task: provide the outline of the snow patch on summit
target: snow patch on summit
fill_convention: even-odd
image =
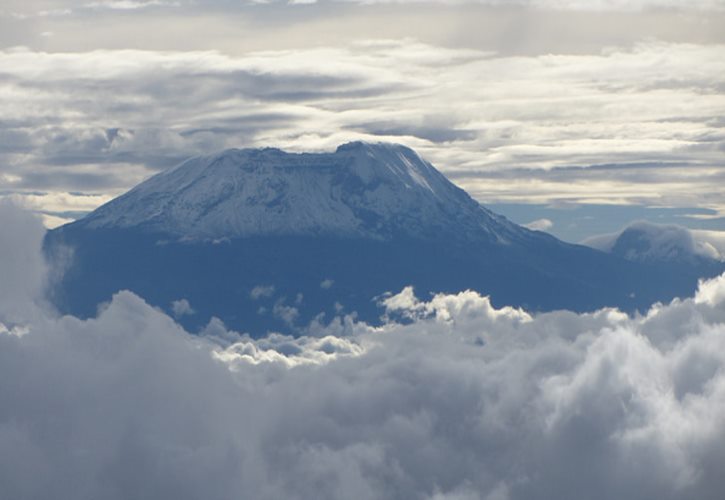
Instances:
[[[78,223],[88,228],[133,228],[194,240],[201,240],[258,235],[328,235],[388,239],[393,235],[436,237],[449,233],[483,236],[492,241],[507,242],[524,230],[487,210],[409,148],[394,144],[353,142],[339,146],[334,153],[288,153],[275,148],[255,149],[230,149],[215,155],[192,158],[147,180],[120,197],[104,205]]]
[[[620,232],[592,237],[584,241],[583,244],[599,250],[618,255],[632,261],[649,262],[686,261],[700,258],[725,261],[725,253],[717,248],[717,239],[713,237],[708,238],[705,231],[691,230],[681,226],[656,224],[645,221],[635,221]]]

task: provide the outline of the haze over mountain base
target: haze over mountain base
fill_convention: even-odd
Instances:
[[[311,337],[272,335],[256,340],[232,332],[215,322],[199,335],[189,334],[165,314],[130,292],[120,292],[90,320],[55,315],[42,302],[47,277],[41,251],[42,230],[38,222],[5,207],[1,211],[0,252],[13,258],[0,260],[0,296],[15,298],[0,304],[0,483],[7,497],[66,500],[147,498],[162,499],[340,499],[581,499],[719,499],[725,485],[721,472],[725,464],[725,276],[701,284],[695,297],[654,307],[644,316],[630,317],[612,309],[586,314],[559,312],[532,315],[517,309],[492,307],[488,299],[472,292],[438,296],[420,302],[409,289],[384,300],[389,317],[406,317],[406,325],[390,320],[377,329],[343,316]]]

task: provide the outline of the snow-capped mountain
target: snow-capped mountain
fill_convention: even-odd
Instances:
[[[215,155],[193,158],[144,182],[92,213],[79,224],[90,229],[138,228],[171,236],[197,240],[244,237],[258,235],[328,235],[388,239],[394,235],[437,236],[447,233],[456,237],[483,237],[504,242],[521,234],[520,228],[484,208],[409,148],[399,145],[354,142],[340,146],[334,153],[312,154],[294,154],[275,149],[231,149]]]
[[[47,233],[45,248],[50,259],[70,262],[50,297],[60,310],[82,316],[94,314],[98,305],[120,289],[131,289],[153,304],[176,314],[188,328],[201,328],[214,316],[240,331],[262,334],[270,330],[297,333],[308,324],[329,322],[334,316],[353,313],[372,323],[382,312],[376,303],[381,295],[413,284],[418,295],[472,289],[490,295],[494,305],[522,306],[530,310],[572,309],[579,312],[612,305],[630,311],[692,292],[703,272],[716,275],[719,269],[632,261],[583,246],[564,243],[545,233],[523,228],[481,206],[412,150],[403,146],[354,142],[324,154],[293,154],[274,149],[227,150],[216,155],[194,158],[153,177],[80,220]]]
[[[694,231],[681,226],[669,224],[656,224],[645,221],[636,221],[617,233],[598,236],[587,239],[582,243],[599,250],[623,257],[628,260],[642,262],[688,262],[693,263],[709,261],[721,261],[725,258],[716,245],[722,245],[722,241],[717,241],[706,231]]]

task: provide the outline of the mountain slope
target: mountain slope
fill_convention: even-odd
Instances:
[[[281,234],[351,236],[389,240],[393,235],[436,236],[442,232],[460,236],[470,234],[505,239],[519,228],[486,210],[411,150],[402,146],[356,142],[340,146],[334,154],[292,154],[270,148],[259,150],[228,150],[216,155],[194,158],[155,176],[95,211],[78,224],[91,229],[110,228],[135,228],[197,240]],[[452,219],[457,231],[450,231]]]
[[[612,305],[629,311],[680,295],[690,294],[696,286],[699,271],[680,266],[674,274],[670,268],[630,261],[581,246],[564,243],[547,234],[525,229],[487,210],[410,149],[397,145],[350,143],[326,154],[290,154],[275,149],[226,151],[213,156],[195,158],[151,178],[82,219],[48,233],[45,250],[51,257],[73,253],[71,264],[51,297],[60,310],[88,316],[117,290],[125,288],[137,292],[153,304],[171,311],[173,302],[185,298],[195,312],[179,318],[189,328],[200,328],[214,315],[236,329],[259,335],[271,329],[294,333],[312,321],[327,322],[336,314],[354,312],[371,322],[381,313],[373,298],[413,284],[418,294],[474,289],[492,296],[493,304],[523,306],[533,310],[569,309],[581,311]]]

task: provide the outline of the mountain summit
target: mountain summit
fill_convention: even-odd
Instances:
[[[628,260],[640,262],[687,263],[694,266],[716,265],[717,261],[725,261],[725,256],[698,231],[693,231],[685,227],[671,224],[657,224],[645,221],[636,221],[618,232],[597,236],[585,240],[583,244],[599,250],[623,257]]]
[[[396,236],[437,237],[443,234],[459,238],[472,236],[504,241],[521,232],[519,228],[484,208],[408,147],[392,144],[353,142],[341,146],[333,153],[311,154],[294,154],[275,149],[230,149],[215,155],[192,158],[171,169],[154,176],[92,213],[78,224],[91,229],[113,229],[138,228],[146,231],[194,239],[238,238],[259,235],[332,235],[386,240]]]
[[[564,243],[547,234],[523,228],[486,209],[410,149],[401,145],[356,143],[341,145],[334,153],[294,154],[275,149],[235,149],[192,159],[152,177],[82,219],[47,233],[45,248],[49,257],[73,255],[70,265],[52,293],[52,300],[61,311],[89,317],[119,289],[131,289],[153,304],[175,314],[187,328],[201,328],[214,316],[237,329],[257,335],[273,330],[297,334],[313,323],[325,323],[340,314],[353,314],[373,324],[381,312],[377,304],[380,296],[412,284],[418,295],[471,289],[490,295],[495,306],[514,305],[537,311],[559,309],[586,311],[610,305],[631,311],[693,292],[703,270],[685,264],[635,262],[586,247]]]

